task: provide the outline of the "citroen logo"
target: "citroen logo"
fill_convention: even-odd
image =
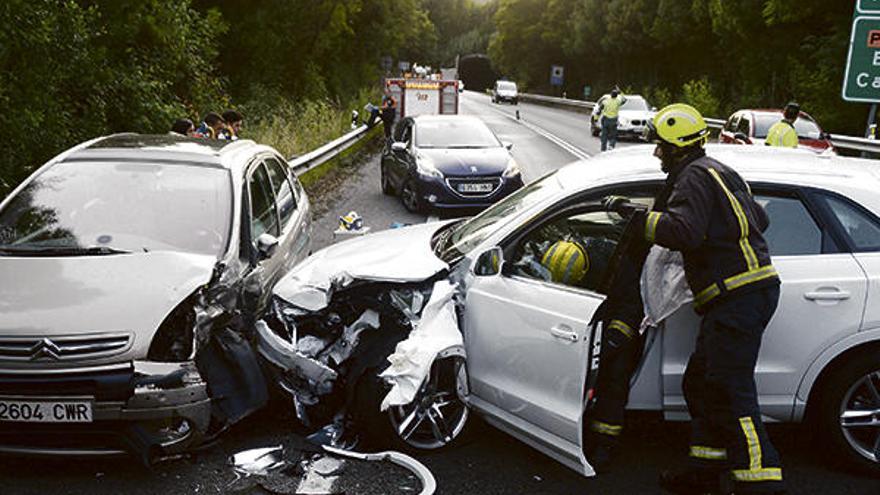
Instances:
[[[44,359],[49,359],[56,360],[60,359],[61,349],[53,342],[47,338],[43,338],[30,348],[30,360],[33,361]]]

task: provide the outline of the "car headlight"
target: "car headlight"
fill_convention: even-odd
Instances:
[[[518,163],[512,158],[508,162],[507,167],[503,174],[503,178],[511,178],[516,176],[521,173]]]
[[[629,120],[624,118],[620,118],[619,123],[620,126],[627,126],[630,124]]]
[[[432,160],[424,156],[418,156],[416,162],[417,172],[421,175],[428,177],[440,178],[441,179],[443,178],[443,174],[436,168]]]

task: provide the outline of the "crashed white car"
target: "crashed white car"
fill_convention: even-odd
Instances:
[[[269,392],[249,337],[277,279],[309,253],[311,212],[308,197],[282,157],[272,149],[247,140],[225,141],[161,135],[120,134],[94,140],[68,150],[41,167],[0,204],[0,453],[98,456],[135,454],[146,462],[187,449],[216,434],[266,403]]]
[[[396,444],[428,450],[452,443],[463,430],[470,410],[478,412],[491,423],[584,474],[594,473],[584,456],[584,412],[592,394],[599,338],[587,323],[605,296],[598,291],[622,230],[623,219],[602,209],[602,199],[613,193],[649,203],[665,179],[649,145],[604,154],[588,162],[570,165],[533,183],[472,219],[427,224],[365,236],[321,250],[286,276],[276,287],[273,316],[260,325],[260,351],[274,363],[282,383],[294,394],[301,419],[318,426],[330,421],[343,427],[360,421],[365,436],[380,437],[388,433]],[[841,455],[875,470],[880,459],[880,307],[874,299],[880,296],[880,180],[875,163],[789,150],[709,146],[708,153],[742,172],[772,221],[766,235],[782,284],[781,303],[765,335],[756,374],[762,409],[767,421],[798,422],[811,417]],[[689,306],[670,316],[651,340],[631,395],[630,408],[662,411],[669,420],[688,418],[680,383],[699,323]],[[575,285],[554,284],[539,267],[542,253],[560,238],[581,243],[590,258],[589,272]]]

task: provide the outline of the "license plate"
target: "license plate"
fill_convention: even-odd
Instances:
[[[459,192],[468,193],[480,193],[491,192],[493,189],[493,185],[490,183],[460,183],[458,187]]]
[[[93,421],[91,401],[75,400],[59,400],[31,401],[0,399],[0,421],[11,422],[58,423],[89,423]]]

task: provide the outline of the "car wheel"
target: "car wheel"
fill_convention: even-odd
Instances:
[[[435,361],[427,378],[412,403],[402,406],[393,406],[383,413],[378,407],[389,388],[377,378],[370,380],[372,386],[365,384],[364,391],[373,397],[360,397],[357,406],[362,421],[366,421],[361,430],[365,436],[364,440],[376,448],[391,448],[412,452],[433,451],[456,444],[466,437],[469,429],[469,410],[459,395],[459,386],[467,382],[465,360],[457,356]]]
[[[819,431],[825,432],[832,447],[854,466],[876,475],[880,474],[880,360],[876,353],[868,352],[856,355],[836,370],[822,383],[818,405],[818,413]]]
[[[400,192],[401,200],[407,210],[412,213],[420,213],[423,209],[422,201],[419,198],[417,185],[413,179],[409,179],[404,184]]]
[[[380,177],[381,187],[383,194],[391,196],[394,195],[394,190],[387,175],[385,171],[385,167],[382,165],[380,165]]]

